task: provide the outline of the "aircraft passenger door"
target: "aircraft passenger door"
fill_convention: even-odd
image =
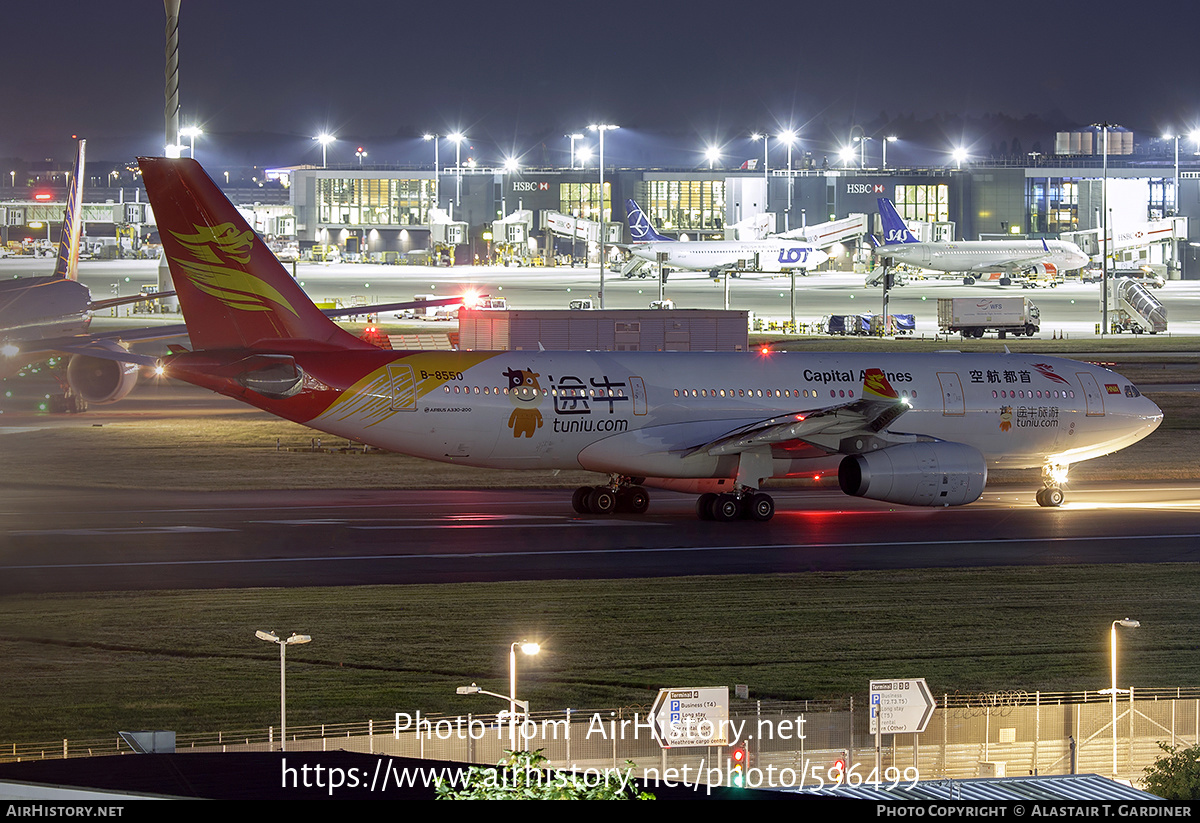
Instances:
[[[944,416],[965,416],[965,407],[964,396],[961,381],[957,373],[949,372],[940,372],[936,374],[941,387]]]
[[[645,385],[642,377],[635,377],[631,376],[629,379],[629,384],[633,402],[633,413],[638,416],[642,416],[648,414],[648,403]]]
[[[1084,392],[1086,403],[1086,416],[1105,416],[1103,396],[1094,375],[1084,372],[1077,372],[1076,376]]]
[[[388,363],[387,371],[390,394],[390,408],[394,411],[416,411],[416,384],[412,367],[408,365],[395,363]]]

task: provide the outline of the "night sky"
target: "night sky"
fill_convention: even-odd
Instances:
[[[567,133],[597,121],[621,124],[625,131],[606,140],[606,154],[613,165],[661,163],[686,163],[712,141],[725,147],[726,162],[762,155],[745,137],[751,130],[795,127],[817,154],[856,124],[877,135],[899,118],[935,120],[966,133],[959,120],[994,114],[1037,118],[1053,132],[1105,120],[1151,135],[1200,126],[1200,61],[1190,40],[1200,21],[1200,5],[1180,1],[1149,4],[1012,2],[820,3],[544,2],[289,2],[183,0],[180,48],[182,119],[206,129],[195,150],[201,162],[320,163],[320,149],[310,137],[326,129],[342,138],[330,148],[330,164],[351,162],[360,143],[377,163],[432,162],[421,132],[463,130],[472,138],[470,154],[487,165],[515,153],[527,164],[565,164]],[[89,138],[89,156],[117,160],[162,152],[164,13],[161,1],[8,3],[3,12],[8,73],[3,99],[0,157],[70,159],[73,133]],[[945,134],[946,141],[996,141],[997,135]]]

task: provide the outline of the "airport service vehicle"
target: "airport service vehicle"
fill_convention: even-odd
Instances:
[[[997,273],[1000,285],[1021,281],[1023,285],[1037,285],[1044,282],[1055,284],[1061,280],[1061,273],[1088,265],[1089,257],[1073,243],[1060,240],[992,240],[945,242],[919,242],[905,224],[890,200],[880,197],[878,204],[884,235],[883,244],[875,247],[874,254],[891,262],[962,275],[964,284],[968,285],[983,277]]]
[[[996,332],[1002,339],[1008,334],[1032,336],[1040,330],[1040,309],[1027,298],[1013,297],[1009,298],[938,298],[938,321],[941,331],[949,333],[960,332],[963,337],[981,338],[986,332]]]
[[[583,299],[577,299],[569,302],[569,309],[574,310],[589,311],[594,309],[593,300],[589,298],[585,298]]]
[[[769,520],[776,503],[761,487],[770,478],[835,472],[845,493],[904,505],[945,506],[969,504],[982,494],[989,468],[1043,467],[1042,506],[1059,505],[1067,465],[1124,448],[1153,432],[1163,413],[1125,378],[1099,366],[1038,355],[940,353],[936,354],[582,351],[383,351],[340,329],[319,311],[193,159],[145,158],[139,160],[194,349],[177,349],[161,361],[165,373],[321,431],[411,455],[470,466],[535,470],[584,469],[608,476],[602,483],[576,489],[571,503],[579,514],[644,513],[653,487],[697,494],[697,516],[714,520]]]
[[[681,241],[666,237],[656,232],[637,203],[631,199],[627,201],[628,224],[634,243],[619,246],[628,251],[639,265],[659,263],[658,253],[668,255],[662,264],[665,268],[708,272],[713,278],[725,271],[775,273],[812,269],[828,260],[828,255],[809,242],[779,238],[768,238],[761,240],[745,240]],[[626,276],[632,276],[633,268],[629,268]]]

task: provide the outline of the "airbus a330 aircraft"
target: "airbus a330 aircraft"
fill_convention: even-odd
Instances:
[[[1062,503],[1061,479],[1068,464],[1126,447],[1151,433],[1162,420],[1161,411],[1126,379],[1102,367],[1049,357],[1011,354],[890,354],[380,351],[336,326],[318,310],[194,160],[154,158],[139,161],[195,351],[178,351],[162,361],[167,374],[235,398],[312,428],[406,454],[478,467],[588,470],[609,475],[605,484],[577,489],[572,503],[579,513],[645,512],[648,486],[700,493],[696,511],[702,519],[769,519],[775,511],[772,498],[758,489],[766,479],[834,469],[848,494],[910,505],[943,506],[971,503],[981,495],[989,468],[1044,467],[1044,483],[1037,500],[1048,507]]]
[[[636,202],[631,199],[627,201],[628,224],[634,244],[620,246],[636,259],[648,263],[658,263],[658,253],[664,252],[668,255],[663,265],[667,268],[709,272],[715,278],[723,271],[743,267],[747,270],[768,273],[781,273],[814,268],[828,260],[828,255],[808,242],[778,238],[755,240],[678,241],[658,234]]]
[[[874,256],[921,268],[961,274],[965,285],[969,285],[986,274],[999,273],[999,284],[1007,285],[1022,276],[1069,271],[1083,267],[1089,262],[1088,256],[1075,244],[1060,240],[991,240],[948,242],[919,242],[907,227],[890,200],[880,197],[878,204],[884,234],[883,245],[874,248]]]

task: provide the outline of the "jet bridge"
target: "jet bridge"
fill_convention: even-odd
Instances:
[[[1140,283],[1130,278],[1109,278],[1107,292],[1109,316],[1112,333],[1130,331],[1135,334],[1146,332],[1154,334],[1167,331],[1167,308]]]
[[[848,242],[868,234],[868,214],[854,213],[845,218],[799,228],[777,235],[782,238],[807,241],[822,249],[826,249],[835,244]]]

